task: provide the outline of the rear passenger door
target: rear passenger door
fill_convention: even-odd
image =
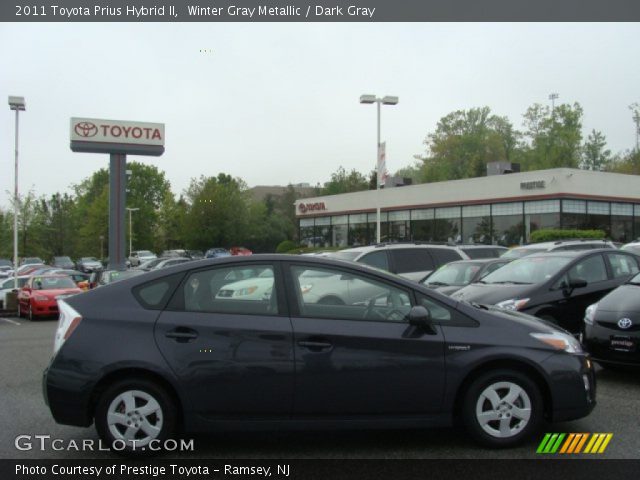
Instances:
[[[209,420],[252,417],[262,418],[285,417],[291,413],[293,386],[293,372],[292,329],[283,295],[279,262],[244,263],[231,265],[218,265],[188,272],[177,289],[167,307],[160,315],[155,328],[155,338],[161,352],[177,377],[197,414]]]

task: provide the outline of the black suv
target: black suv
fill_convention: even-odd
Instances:
[[[481,304],[491,304],[505,309],[522,311],[553,322],[570,331],[576,333],[580,332],[586,308],[615,288],[629,280],[632,276],[640,271],[640,257],[628,252],[609,249],[599,249],[584,251],[565,251],[534,254],[515,260],[485,277],[479,282],[467,286],[451,295],[454,299]]]

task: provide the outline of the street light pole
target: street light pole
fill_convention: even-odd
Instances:
[[[552,116],[554,115],[555,105],[555,100],[559,98],[559,94],[557,93],[551,93],[549,96],[550,101],[551,99],[552,105]]]
[[[129,250],[129,254],[131,257],[132,251],[132,212],[137,210],[138,212],[139,208],[131,208],[127,207],[126,209],[129,213],[129,241],[130,239],[129,245],[130,249]]]
[[[397,105],[399,99],[395,96],[386,96],[382,98],[379,98],[374,95],[369,95],[365,94],[360,96],[360,104],[368,104],[377,103],[377,140],[376,163],[376,243],[381,243],[381,224],[380,201],[380,196],[379,192],[380,188],[380,181],[379,160],[381,141],[381,105]]]
[[[26,106],[24,97],[8,96],[8,102],[11,110],[15,110],[15,166],[14,189],[14,253],[13,257],[14,269],[14,289],[18,289],[18,280],[17,276],[18,264],[18,205],[19,201],[18,188],[18,181],[19,133],[19,111],[26,111]]]

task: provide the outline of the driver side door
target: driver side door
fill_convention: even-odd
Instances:
[[[295,368],[294,417],[337,417],[350,418],[368,416],[425,414],[439,412],[441,408],[445,378],[443,334],[440,327],[435,324],[433,333],[410,325],[406,317],[413,303],[413,294],[410,289],[371,277],[357,271],[317,265],[291,264],[287,270],[287,281],[291,302],[291,318],[293,327]]]

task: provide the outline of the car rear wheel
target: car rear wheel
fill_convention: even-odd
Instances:
[[[113,384],[100,395],[96,408],[95,419],[96,429],[99,435],[106,445],[118,451],[129,454],[142,454],[149,451],[150,446],[155,450],[162,446],[162,442],[172,436],[176,429],[176,405],[170,395],[162,388],[154,382],[144,379],[128,379]]]
[[[495,370],[483,374],[470,385],[464,397],[462,414],[464,422],[468,430],[475,440],[486,446],[497,448],[511,447],[520,443],[535,433],[539,428],[543,418],[543,403],[539,388],[529,377],[522,373],[512,370]]]

